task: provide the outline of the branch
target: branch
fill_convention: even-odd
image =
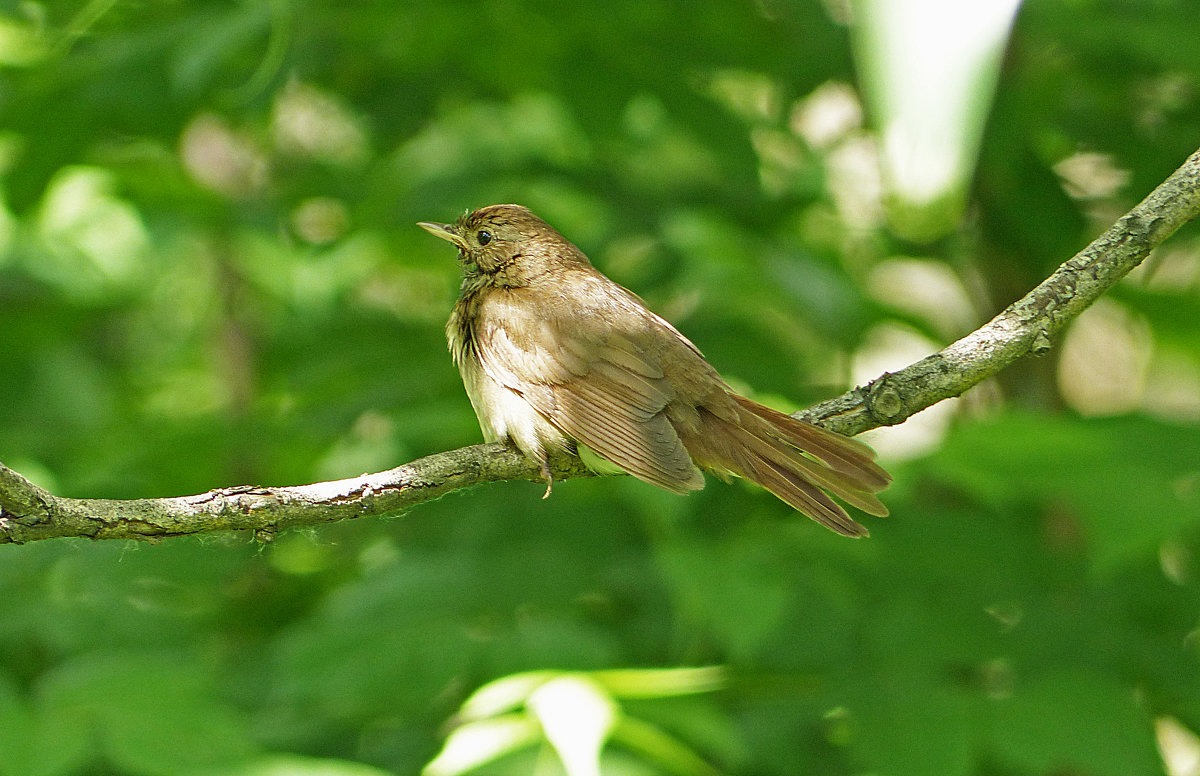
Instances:
[[[1200,151],[1195,152],[1151,194],[1020,300],[1015,302],[982,327],[941,350],[897,372],[887,373],[863,386],[799,412],[796,416],[851,436],[873,428],[900,424],[913,415],[947,398],[956,397],[1027,354],[1044,355],[1051,347],[1051,337],[1139,264],[1161,243],[1182,225],[1200,215]]]
[[[504,480],[541,481],[539,470],[520,453],[502,444],[482,444],[428,456],[391,470],[350,479],[290,487],[230,487],[192,496],[132,500],[76,499],[52,495],[0,463],[0,545],[69,536],[102,539],[154,539],[214,531],[251,530],[265,542],[280,529],[321,524],[359,517],[397,513],[463,487]],[[957,396],[1027,354],[1041,355],[1051,348],[1051,336],[1090,305],[1184,223],[1200,215],[1200,154],[1199,150],[1149,196],[1032,291],[977,330],[931,356],[797,415],[847,435],[898,423],[943,399]],[[590,475],[578,460],[558,460],[553,468],[556,480]]]
[[[252,530],[260,541],[269,541],[280,529],[324,524],[352,518],[396,513],[464,487],[503,480],[543,481],[538,467],[513,448],[497,443],[476,445],[428,456],[390,470],[349,479],[287,487],[233,486],[191,496],[121,500],[68,498],[53,495],[0,463],[0,544],[19,543],[59,537],[81,537],[97,539],[156,539],[215,531]],[[563,461],[555,468],[556,480],[590,475],[579,460]]]

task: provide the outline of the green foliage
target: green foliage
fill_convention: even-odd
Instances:
[[[1022,7],[985,131],[964,224],[937,244],[913,245],[887,231],[875,192],[873,134],[861,123],[846,29],[818,2],[645,4],[518,2],[75,2],[0,6],[0,460],[65,496],[170,496],[238,483],[285,484],[357,475],[480,439],[441,330],[458,282],[453,260],[413,222],[451,219],[465,208],[509,200],[530,205],[693,339],[735,386],[801,405],[903,364],[904,342],[928,349],[982,321],[1039,280],[1194,151],[1200,118],[1200,18],[1186,0],[1033,2]],[[470,774],[555,773],[568,739],[543,724],[587,703],[609,745],[587,755],[607,773],[1114,775],[1164,772],[1154,724],[1166,718],[1200,732],[1200,432],[1197,237],[1187,228],[1111,299],[1134,323],[1106,333],[1097,352],[1071,340],[971,398],[923,454],[879,438],[897,482],[884,496],[893,514],[857,543],[824,532],[738,482],[679,498],[623,477],[561,483],[545,502],[540,487],[516,482],[455,493],[395,519],[365,520],[283,535],[266,547],[232,535],[131,546],[68,540],[0,549],[0,776],[232,776],[414,774],[435,760],[456,725],[500,720],[514,745]],[[883,269],[938,266],[952,285],[902,288]],[[690,684],[670,669],[721,665],[721,682]],[[467,699],[539,677],[482,713]],[[1097,384],[1124,391],[1098,404],[1079,390]],[[530,702],[538,687],[565,677],[562,693]],[[1078,365],[1116,368],[1108,377],[1088,376]]]

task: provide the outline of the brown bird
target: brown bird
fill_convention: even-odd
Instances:
[[[549,461],[556,449],[578,453],[591,468],[611,471],[615,468],[679,495],[705,486],[701,468],[727,478],[732,474],[755,482],[795,509],[839,533],[856,537],[868,534],[830,495],[872,515],[885,516],[888,511],[875,495],[891,481],[867,445],[783,414],[734,393],[688,338],[646,307],[639,297],[601,274],[578,248],[524,206],[503,203],[468,212],[452,224],[421,222],[420,226],[455,245],[465,277],[446,329],[450,348],[487,441],[510,441],[541,468],[549,495],[552,482]]]

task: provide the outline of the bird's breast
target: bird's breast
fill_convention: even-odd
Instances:
[[[520,393],[494,379],[484,367],[476,329],[478,323],[479,305],[478,296],[464,295],[454,307],[446,329],[449,348],[463,381],[464,386],[481,427],[485,441],[494,442],[510,439],[525,453],[539,459],[549,445],[561,445],[566,438],[531,406]]]

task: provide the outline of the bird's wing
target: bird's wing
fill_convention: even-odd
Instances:
[[[703,478],[664,412],[674,393],[662,370],[657,319],[618,286],[613,285],[594,296],[581,292],[570,310],[560,310],[543,291],[536,293],[524,288],[495,290],[481,307],[475,333],[482,367],[491,377],[520,395],[540,414],[564,434],[629,473],[655,485],[679,494],[703,487]]]

